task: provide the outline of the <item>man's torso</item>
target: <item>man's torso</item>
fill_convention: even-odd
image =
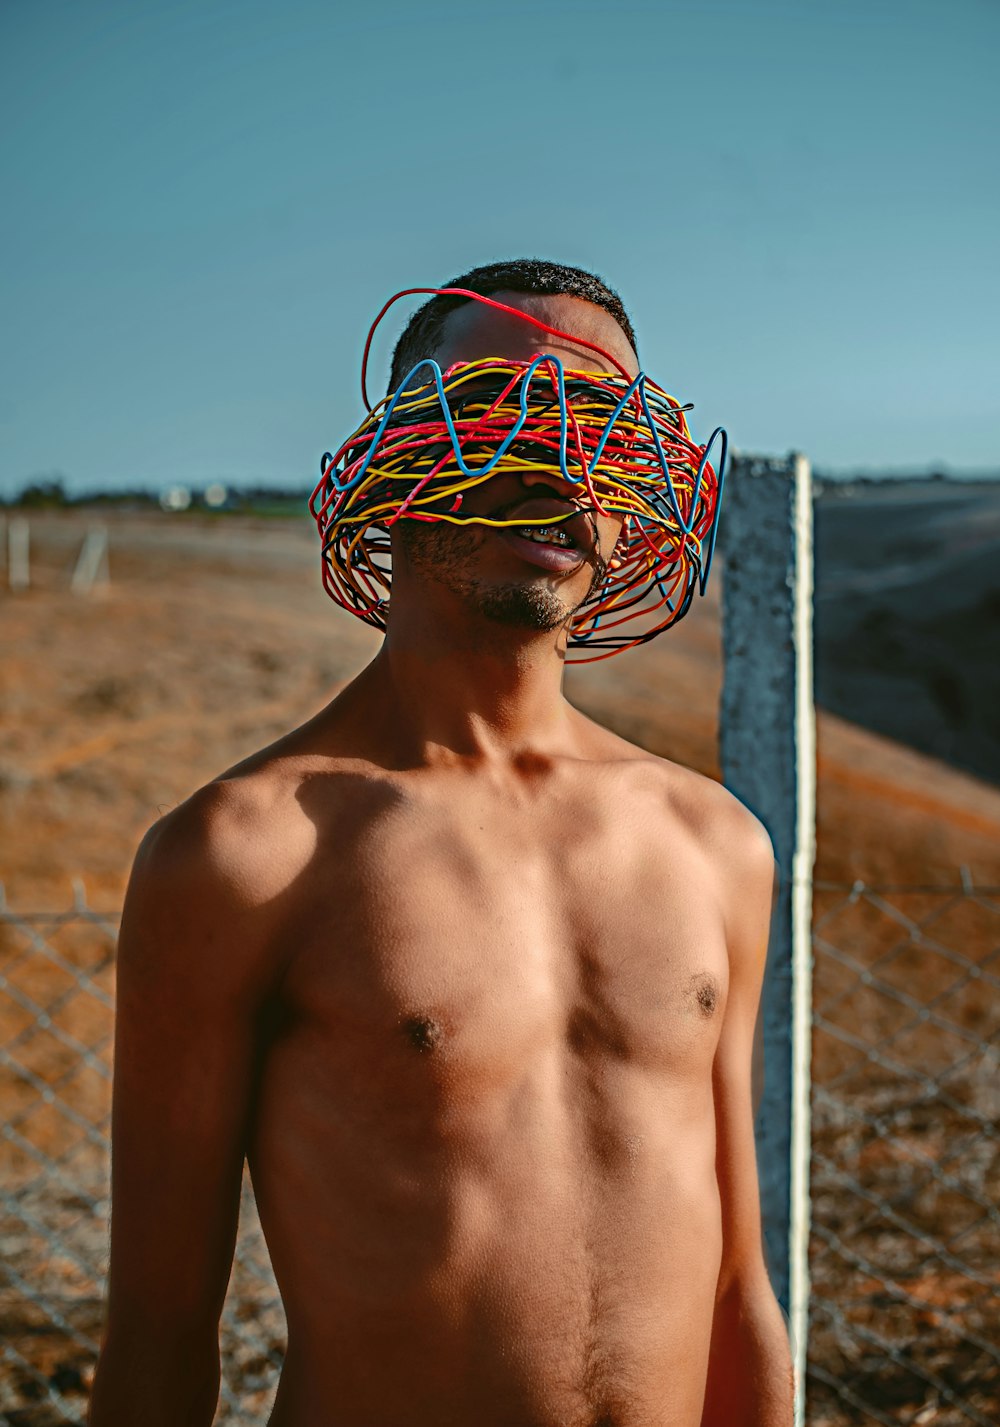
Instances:
[[[343,763],[299,780],[295,812],[314,826],[315,851],[286,891],[281,933],[294,951],[261,1035],[260,1069],[249,1155],[262,1221],[288,1317],[289,1348],[272,1422],[278,1427],[669,1427],[695,1427],[699,1420],[721,1247],[711,1075],[728,983],[721,870],[703,847],[689,814],[696,775],[652,758],[538,760],[501,779],[454,768],[393,772]]]

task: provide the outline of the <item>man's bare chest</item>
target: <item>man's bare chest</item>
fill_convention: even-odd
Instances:
[[[387,1073],[421,1061],[426,1074],[470,1087],[506,1081],[549,1052],[667,1075],[701,1077],[711,1064],[727,993],[727,959],[718,892],[704,860],[684,831],[639,815],[631,822],[585,800],[509,810],[487,799],[462,805],[405,804],[351,829],[343,847],[320,848],[293,931],[298,943],[284,989],[290,1016],[336,1059],[369,1060]]]

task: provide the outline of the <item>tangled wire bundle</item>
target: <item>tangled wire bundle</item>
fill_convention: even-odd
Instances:
[[[577,663],[600,659],[653,638],[685,615],[696,587],[704,594],[712,559],[726,456],[726,434],[718,427],[705,447],[693,443],[682,406],[646,377],[564,369],[558,357],[543,354],[530,362],[492,358],[440,368],[431,358],[416,364],[398,389],[376,406],[335,455],[323,454],[320,481],[309,502],[323,541],[323,585],[334,600],[370,625],[384,629],[391,581],[390,527],[401,519],[506,527],[524,525],[524,517],[505,519],[462,513],[465,492],[496,475],[541,472],[579,487],[573,501],[598,513],[625,517],[622,534],[602,581],[570,620],[567,659]],[[717,438],[721,453],[718,475],[708,457]],[[557,526],[576,511],[531,523]]]

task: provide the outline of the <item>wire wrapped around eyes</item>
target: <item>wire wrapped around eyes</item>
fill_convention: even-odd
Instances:
[[[384,628],[391,580],[390,529],[400,519],[497,526],[523,524],[462,511],[465,492],[498,475],[545,471],[580,488],[576,502],[600,514],[623,517],[622,533],[603,579],[570,621],[567,661],[589,662],[648,641],[686,614],[696,587],[704,594],[712,560],[726,460],[726,433],[718,427],[704,447],[692,441],[682,406],[642,373],[635,377],[565,369],[558,357],[542,354],[529,363],[492,358],[454,364],[445,371],[431,358],[418,363],[395,391],[377,405],[335,454],[324,453],[320,480],[309,503],[322,539],[324,587],[335,601],[374,627]],[[717,471],[709,457],[717,441],[720,451]],[[566,516],[532,523],[553,525]]]

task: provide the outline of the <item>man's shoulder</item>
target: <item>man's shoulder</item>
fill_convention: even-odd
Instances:
[[[587,719],[584,726],[592,740],[592,756],[598,761],[606,761],[620,768],[634,788],[636,796],[650,796],[682,822],[696,837],[710,845],[721,842],[725,846],[745,847],[749,857],[766,855],[773,859],[773,850],[769,836],[761,820],[719,781],[686,765],[644,749],[593,720]]]
[[[151,825],[140,845],[133,874],[162,887],[167,895],[183,887],[187,894],[210,896],[248,907],[267,905],[288,888],[315,854],[317,831],[308,790],[314,780],[321,779],[330,800],[341,786],[357,782],[347,761],[302,754],[289,755],[265,750],[213,779]]]
[[[303,792],[313,777],[324,778],[326,805],[339,797],[338,761],[313,757],[256,757],[211,781],[162,817],[148,830],[136,854],[125,903],[118,958],[132,967],[159,965],[180,977],[195,975],[200,986],[210,965],[213,986],[228,986],[237,999],[262,995],[279,983],[290,956],[288,931],[301,912],[300,888],[317,855],[319,837],[314,812]]]
[[[773,859],[773,849],[770,837],[762,821],[738,798],[718,780],[681,765],[673,764],[672,792],[679,806],[683,806],[700,836],[710,845],[718,845],[730,850],[740,849],[749,857],[756,855]]]
[[[775,858],[772,840],[762,821],[724,785],[715,779],[687,766],[662,757],[638,751],[631,761],[635,772],[635,785],[647,797],[652,796],[657,806],[696,843],[710,861],[732,875],[767,880],[774,876]]]

